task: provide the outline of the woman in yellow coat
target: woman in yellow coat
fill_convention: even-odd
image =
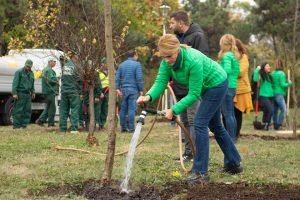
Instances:
[[[236,95],[234,99],[235,113],[235,117],[237,122],[236,137],[237,138],[239,137],[242,124],[243,113],[249,113],[253,108],[251,94],[251,87],[249,79],[249,64],[248,57],[246,53],[246,49],[243,44],[239,39],[236,39],[236,45],[241,55],[240,62],[240,74],[238,78],[236,93]]]

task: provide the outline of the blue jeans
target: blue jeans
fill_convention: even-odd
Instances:
[[[274,125],[279,125],[281,126],[283,122],[286,112],[286,106],[284,96],[281,94],[276,94],[274,100],[274,112],[273,119]],[[278,111],[280,110],[279,117],[278,115]]]
[[[225,119],[226,127],[226,129],[231,137],[233,141],[236,141],[236,134],[237,124],[234,112],[234,97],[236,94],[236,89],[229,88],[227,91],[227,92],[221,106],[222,113]]]
[[[228,162],[228,164],[240,164],[241,158],[230,136],[226,130],[223,126],[221,122],[221,105],[224,98],[227,92],[228,86],[228,81],[225,82],[213,88],[208,89],[202,97],[202,100],[199,108],[196,114],[194,122],[195,135],[195,139],[196,153],[193,168],[193,172],[198,173],[208,173],[209,148],[209,139],[208,126],[214,134],[216,140]]]
[[[122,93],[122,98],[120,114],[120,122],[121,130],[127,130],[131,131],[135,129],[135,119],[136,105],[136,101],[138,97],[138,92],[136,89],[130,88],[123,88],[121,89]],[[127,126],[126,119],[126,115],[128,112],[128,128]]]

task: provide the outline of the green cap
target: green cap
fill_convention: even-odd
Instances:
[[[103,57],[101,61],[102,64],[107,64],[107,58],[105,57]]]
[[[27,59],[25,63],[25,66],[27,66],[31,68],[33,65],[33,61],[31,59]]]

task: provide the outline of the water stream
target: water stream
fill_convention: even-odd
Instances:
[[[121,192],[129,193],[130,191],[128,188],[129,181],[131,173],[132,163],[133,165],[133,160],[135,153],[136,148],[139,137],[141,132],[142,124],[141,122],[138,122],[136,126],[136,128],[131,140],[130,144],[127,158],[126,163],[125,173],[125,177],[123,181],[120,186],[121,188]]]

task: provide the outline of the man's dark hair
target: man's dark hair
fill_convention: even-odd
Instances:
[[[173,18],[176,20],[174,21],[183,21],[185,25],[189,25],[189,19],[188,14],[187,12],[183,10],[181,10],[173,12],[170,16],[170,19]]]
[[[134,50],[130,50],[127,52],[127,56],[130,57],[135,57],[133,56],[137,55],[136,51]]]

